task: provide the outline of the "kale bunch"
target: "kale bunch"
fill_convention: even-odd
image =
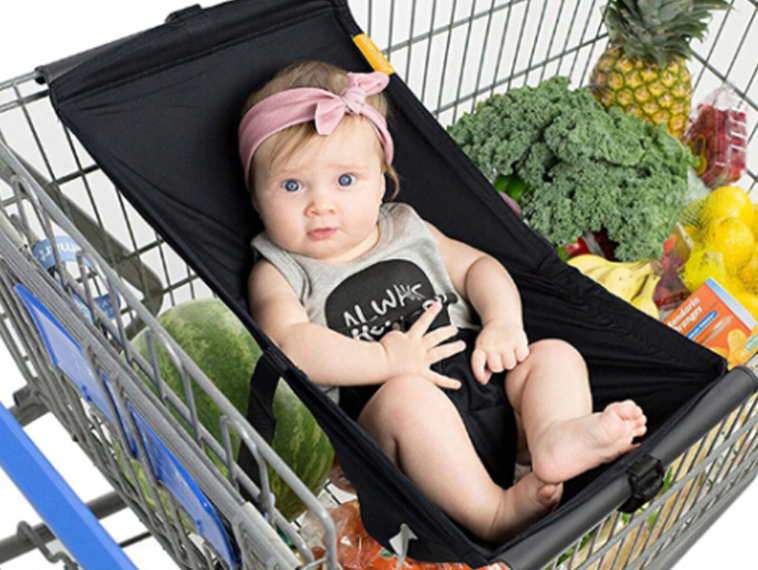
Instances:
[[[553,77],[534,87],[515,88],[480,103],[473,113],[462,116],[448,132],[492,182],[504,177],[516,177],[528,185],[519,200],[524,221],[558,248],[566,247],[585,231],[607,230],[608,238],[618,243],[615,254],[621,261],[661,257],[663,243],[670,235],[679,213],[686,204],[688,193],[688,170],[695,160],[688,149],[662,127],[656,127],[616,109],[606,111],[585,88],[569,90],[569,78]]]

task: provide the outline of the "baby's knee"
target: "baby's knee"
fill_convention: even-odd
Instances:
[[[399,410],[406,409],[414,410],[423,407],[419,402],[424,402],[426,398],[434,397],[435,393],[443,394],[435,385],[421,376],[409,375],[401,375],[389,379],[379,388],[366,407],[376,408],[378,412],[391,414]]]
[[[514,406],[520,407],[521,395],[530,379],[537,378],[551,377],[557,375],[563,378],[575,378],[587,381],[587,369],[585,361],[579,351],[570,344],[560,339],[544,339],[530,345],[530,353],[528,359],[521,363],[512,371],[508,373],[506,384],[508,396]]]
[[[574,346],[567,342],[559,339],[545,339],[530,345],[530,359],[535,356],[535,360],[556,363],[560,363],[565,366],[574,366],[582,368],[586,367],[585,362],[580,352]]]
[[[401,431],[407,428],[407,424],[428,413],[431,401],[440,396],[444,397],[442,391],[421,376],[405,375],[391,378],[381,386],[365,406],[358,419],[358,423],[374,435],[378,432]]]

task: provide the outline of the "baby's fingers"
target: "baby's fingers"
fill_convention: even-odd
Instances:
[[[486,384],[489,380],[491,376],[491,372],[488,368],[487,363],[487,354],[481,349],[474,349],[471,359],[471,365],[475,378],[482,384]]]
[[[436,385],[442,388],[452,389],[456,390],[461,387],[461,382],[434,372],[430,370],[430,380]]]
[[[428,307],[408,330],[407,334],[420,337],[426,334],[427,331],[443,307],[437,300]]]
[[[438,362],[463,351],[465,348],[465,341],[456,341],[456,342],[441,344],[430,349],[429,349],[428,353],[430,360],[430,364]]]
[[[490,361],[490,369],[494,372],[501,372],[505,370],[512,370],[519,363],[516,355],[514,352],[506,351],[501,354],[497,354],[492,357]]]
[[[529,348],[527,344],[524,344],[517,347],[515,353],[516,359],[518,363],[525,361],[529,355]]]
[[[449,326],[440,327],[428,333],[423,337],[426,342],[426,346],[433,347],[438,345],[454,337],[458,334],[458,328],[454,325],[447,325]]]

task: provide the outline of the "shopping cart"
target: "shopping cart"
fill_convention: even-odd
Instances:
[[[65,509],[44,511],[52,495],[30,494],[49,525],[83,567],[132,567],[99,528],[96,518],[127,505],[181,568],[338,568],[336,530],[327,508],[347,498],[327,484],[321,497],[315,497],[157,322],[156,315],[184,301],[212,297],[213,292],[122,196],[72,134],[58,123],[39,72],[0,84],[0,298],[2,306],[0,332],[27,383],[9,414],[1,415],[2,436],[20,444],[13,452],[4,443],[0,458],[18,454],[35,459],[28,480],[42,489],[57,489],[59,481],[18,427],[51,412],[113,486],[114,493],[85,509],[75,496],[65,495]],[[582,86],[606,43],[599,2],[576,1],[556,3],[520,0],[376,2],[350,1],[356,18],[414,92],[445,126],[492,94],[561,74]],[[557,539],[516,557],[520,568],[669,568],[755,477],[757,415],[751,377],[745,372],[720,394],[719,407],[705,406],[712,417],[699,419],[707,428],[669,443],[673,461],[668,467],[663,491],[630,516],[611,508],[588,527],[578,524]],[[756,0],[734,0],[732,12],[715,15],[706,43],[696,44],[692,67],[696,99],[727,80],[753,112],[749,141],[754,141],[758,68],[743,48],[758,42]],[[326,554],[317,560],[299,522],[289,523],[268,501],[270,494],[267,464],[306,502],[310,518],[320,522]],[[129,340],[146,328],[154,346],[168,350],[184,377],[185,395],[173,394],[156,375],[157,364],[136,351]],[[216,440],[198,420],[190,387],[197,386],[223,411],[223,438]],[[40,527],[0,542],[0,563],[24,551],[28,545],[43,545],[51,533]],[[248,448],[262,466],[257,483],[236,467],[230,443],[236,437]],[[756,186],[756,158],[751,156],[743,187]],[[148,377],[159,389],[157,398],[139,375]],[[262,509],[253,507],[246,496],[263,497]],[[57,63],[61,69],[77,63],[74,58]],[[76,521],[74,537],[65,532]],[[25,463],[8,469],[29,470]],[[64,557],[68,569],[78,564]]]

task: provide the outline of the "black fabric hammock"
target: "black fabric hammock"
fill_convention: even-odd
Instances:
[[[262,229],[250,205],[238,159],[236,133],[241,107],[247,95],[288,63],[317,58],[356,72],[372,69],[352,38],[361,32],[343,0],[239,0],[203,10],[196,6],[170,16],[166,24],[94,51],[41,68],[59,116],[138,211],[237,314],[255,336],[265,353],[251,384],[251,420],[265,436],[274,434],[269,405],[278,376],[285,378],[330,437],[342,467],[357,489],[366,528],[388,549],[406,525],[409,557],[433,561],[464,561],[474,568],[501,559],[515,569],[539,567],[545,557],[618,506],[634,509],[662,484],[663,468],[729,410],[756,389],[753,376],[745,370],[732,371],[724,382],[726,361],[624,303],[561,261],[550,245],[523,224],[401,80],[394,74],[387,91],[394,107],[389,125],[396,143],[396,167],[403,183],[399,200],[412,204],[420,214],[450,236],[487,251],[501,261],[513,276],[523,297],[525,327],[531,341],[549,337],[564,338],[581,351],[589,366],[595,404],[600,410],[610,401],[632,397],[644,408],[652,430],[640,448],[603,470],[577,480],[562,507],[505,545],[482,545],[444,515],[388,459],[371,439],[279,352],[248,316],[245,284],[252,264],[251,238]]]

